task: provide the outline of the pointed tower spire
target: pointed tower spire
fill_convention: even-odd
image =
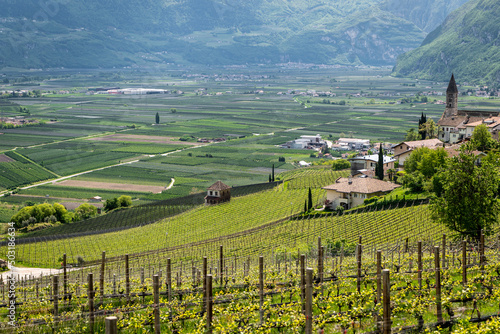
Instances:
[[[443,116],[447,117],[452,116],[454,116],[458,114],[458,91],[454,76],[453,74],[452,74],[446,93],[446,107]]]
[[[452,93],[458,93],[458,91],[454,76],[453,72],[448,86],[446,93],[447,91],[447,94]]]

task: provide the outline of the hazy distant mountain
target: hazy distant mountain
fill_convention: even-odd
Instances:
[[[444,21],[448,14],[468,1],[469,0],[390,0],[386,0],[380,5],[381,9],[385,10],[392,13],[397,16],[412,22],[419,28],[428,33],[435,29]]]
[[[53,0],[47,1],[25,0],[0,0],[0,65],[26,68],[67,67],[117,67],[138,64],[174,62],[178,63],[217,64],[275,63],[284,61],[335,64],[394,64],[397,56],[420,45],[428,29],[465,0],[333,0],[326,2],[319,0],[146,0]]]
[[[449,15],[444,23],[428,35],[419,48],[408,53],[400,56],[394,71],[395,75],[410,76],[440,80],[448,80],[452,71],[458,80],[463,81],[493,83],[499,81],[500,77],[500,2],[496,0],[471,0],[459,9]]]

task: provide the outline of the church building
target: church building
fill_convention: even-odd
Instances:
[[[485,124],[488,127],[494,138],[498,138],[498,132],[500,129],[500,122],[499,111],[460,110],[458,108],[458,97],[459,93],[453,73],[446,92],[446,106],[441,119],[437,122],[438,130],[438,138],[443,142],[452,144],[471,137],[475,127],[481,124]]]

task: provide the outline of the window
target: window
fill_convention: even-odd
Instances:
[[[213,192],[211,191],[209,191],[209,195],[213,195]]]

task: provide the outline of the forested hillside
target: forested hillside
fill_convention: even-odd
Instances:
[[[97,1],[56,0],[41,2],[30,0],[0,0],[0,40],[3,46],[0,52],[0,67],[44,68],[53,67],[85,68],[126,66],[165,63],[224,64],[298,62],[335,64],[394,64],[397,56],[420,45],[430,27],[439,24],[439,20],[466,0],[428,0],[424,3],[411,1],[403,6],[395,0],[343,0],[324,2],[317,0],[288,2],[273,0],[228,1],[162,0],[119,0]]]
[[[428,35],[419,48],[400,57],[394,71],[396,75],[405,76],[411,76],[436,80],[446,80],[453,71],[457,80],[491,84],[498,81],[500,76],[500,2],[493,0],[473,0],[449,15],[445,22]]]

